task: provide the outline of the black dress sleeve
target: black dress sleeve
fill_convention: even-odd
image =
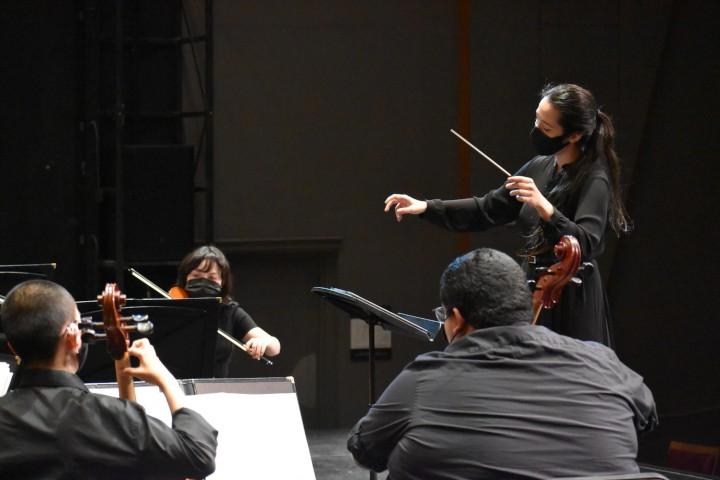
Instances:
[[[510,196],[509,191],[503,184],[498,188],[489,192],[482,197],[477,197],[455,200],[442,200],[436,199],[427,201],[427,210],[420,217],[434,224],[452,231],[464,232],[469,231],[483,231],[493,227],[507,224],[516,220],[523,204]],[[533,167],[540,157],[535,157],[517,171],[514,176],[532,176]]]
[[[232,335],[236,338],[242,340],[248,332],[257,326],[257,325],[249,314],[243,309],[239,305],[235,305],[232,312],[231,325]]]
[[[556,244],[562,235],[573,235],[579,242],[584,260],[592,260],[601,254],[604,247],[603,239],[607,224],[610,193],[609,181],[605,175],[595,175],[587,180],[586,184],[580,192],[573,220],[569,219],[565,214],[556,208],[549,221],[543,223],[543,234],[549,244]]]

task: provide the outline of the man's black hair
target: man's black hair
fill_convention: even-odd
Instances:
[[[532,307],[531,296],[524,272],[514,259],[503,253],[493,249],[481,248],[457,258],[443,272],[440,283],[440,298],[442,303],[449,311],[453,308],[458,308],[466,321],[476,328],[505,325],[520,322],[529,322],[532,318]]]
[[[61,285],[45,280],[31,280],[19,284],[10,291],[2,305],[0,316],[2,323],[2,328],[9,342],[25,364],[40,361],[50,361],[54,355],[61,335],[66,324],[73,318],[75,306],[74,299]]]

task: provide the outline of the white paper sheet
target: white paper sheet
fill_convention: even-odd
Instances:
[[[213,393],[209,394],[186,396],[183,404],[199,413],[219,431],[215,473],[207,478],[214,480],[233,480],[241,478],[316,480],[300,413],[296,393],[257,394]],[[140,404],[144,406],[148,414],[171,425],[171,417],[165,398],[156,386],[136,388],[136,396]],[[118,397],[118,388],[97,388],[92,392]]]
[[[217,393],[187,397],[186,406],[200,412],[218,431],[218,449],[216,461],[216,472],[208,478],[215,480],[245,478],[315,480],[309,449],[303,427],[296,395],[292,393],[276,394],[241,394]]]
[[[10,369],[10,365],[5,362],[0,362],[0,396],[4,396],[6,393],[10,384],[13,375]]]

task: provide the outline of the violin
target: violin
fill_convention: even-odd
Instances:
[[[189,298],[189,294],[188,293],[184,288],[178,286],[174,286],[167,292],[171,299],[182,299]]]
[[[128,352],[129,332],[135,331],[145,335],[152,333],[153,326],[146,315],[121,316],[120,311],[126,302],[126,296],[120,292],[116,284],[107,283],[103,292],[96,297],[102,309],[102,322],[93,322],[90,317],[81,318],[80,326],[83,340],[90,343],[100,340],[106,340],[108,353],[114,360],[116,377],[118,385],[120,399],[136,400],[132,376],[124,374],[124,369],[131,366]],[[94,330],[99,327],[104,328],[104,333],[98,333]]]
[[[579,243],[575,237],[565,234],[554,247],[554,254],[560,261],[548,267],[541,267],[537,269],[538,275],[536,279],[529,282],[532,288],[533,314],[532,324],[536,323],[542,309],[551,309],[559,302],[563,288],[570,282],[577,284],[583,283],[576,275],[581,266],[581,251]],[[583,267],[587,265],[593,265],[587,262]]]

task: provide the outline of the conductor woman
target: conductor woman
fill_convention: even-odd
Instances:
[[[420,215],[423,219],[452,231],[481,231],[516,221],[526,242],[522,253],[529,276],[534,276],[534,267],[547,266],[555,262],[552,249],[562,235],[572,235],[580,242],[584,262],[593,262],[594,268],[586,274],[580,287],[569,286],[563,293],[559,306],[542,312],[539,322],[559,333],[584,340],[591,340],[610,345],[609,317],[607,301],[596,260],[604,251],[608,227],[619,233],[628,230],[629,218],[623,205],[620,188],[620,161],[614,150],[614,128],[610,117],[599,108],[592,93],[578,85],[561,84],[543,88],[530,138],[537,154],[499,187],[483,196],[456,200],[419,200],[403,194],[392,194],[385,201],[385,212],[393,210],[398,222],[406,215]]]

